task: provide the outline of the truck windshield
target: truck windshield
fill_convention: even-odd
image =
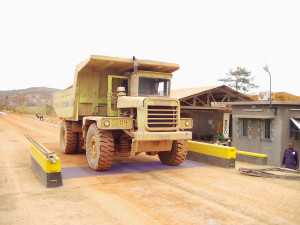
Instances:
[[[166,79],[148,78],[143,77],[139,77],[139,96],[169,96],[170,84],[170,80]]]

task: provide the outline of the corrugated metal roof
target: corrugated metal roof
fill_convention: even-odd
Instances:
[[[258,115],[255,114],[251,115],[234,115],[231,117],[236,118],[241,118],[256,119],[273,119],[276,117],[273,115]]]
[[[208,91],[213,91],[213,89],[221,88],[220,89],[221,93],[223,88],[224,93],[226,93],[230,92],[238,98],[244,99],[250,101],[254,100],[250,97],[246,95],[234,90],[235,89],[230,88],[225,85],[218,85],[220,86],[216,86],[198,87],[182,89],[179,89],[171,90],[171,97],[173,98],[182,99],[190,97],[188,96],[199,95],[197,94],[201,95],[201,93]]]
[[[179,89],[171,90],[171,98],[175,98],[179,99],[194,95],[199,93],[207,91],[222,86],[210,86],[206,87],[197,87],[191,88]]]
[[[258,101],[242,102],[231,102],[227,104],[230,105],[234,105],[232,106],[239,105],[237,106],[250,105],[270,105],[270,101],[266,100],[265,101],[261,100],[263,101]],[[293,105],[297,106],[300,105],[300,102],[292,101],[272,101],[272,105],[274,106],[275,105]]]

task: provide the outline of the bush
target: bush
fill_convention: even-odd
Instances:
[[[49,115],[51,115],[54,111],[53,106],[48,104],[44,106],[43,110],[44,114]]]
[[[37,107],[39,106],[34,107],[30,107],[23,105],[22,105],[15,107],[11,107],[10,110],[15,113],[24,114],[33,114],[44,115],[48,115],[52,114],[54,110],[53,109],[52,105],[46,105],[42,107]]]
[[[213,135],[213,138],[220,140],[220,141],[224,141],[224,137],[223,133],[217,133]]]

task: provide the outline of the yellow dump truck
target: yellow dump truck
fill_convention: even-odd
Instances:
[[[172,73],[180,68],[178,64],[158,62],[125,58],[92,55],[90,58],[78,64],[75,71],[74,85],[53,95],[53,106],[57,115],[62,119],[60,131],[60,144],[62,152],[68,154],[86,151],[86,155],[89,166],[95,170],[108,170],[111,166],[114,156],[125,157],[132,157],[144,152],[148,155],[158,155],[162,163],[170,165],[177,165],[182,163],[186,157],[187,151],[187,140],[192,139],[192,133],[188,131],[192,128],[193,119],[180,117],[180,104],[178,100],[170,98],[170,90]]]

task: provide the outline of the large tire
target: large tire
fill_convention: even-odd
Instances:
[[[178,165],[182,163],[185,159],[187,154],[187,141],[185,140],[174,140],[172,146],[172,150],[170,151],[162,151],[158,153],[159,158],[161,162],[167,165]]]
[[[78,137],[77,135],[78,140],[76,152],[79,154],[82,154],[86,152],[87,151],[83,148],[84,144],[84,139],[82,137],[82,133],[78,133]]]
[[[86,141],[86,155],[89,166],[94,170],[109,170],[112,164],[113,159],[114,155],[114,141],[113,136],[111,131],[107,131],[99,130],[96,124],[91,124],[88,130]]]
[[[121,157],[130,157],[131,149],[131,142],[132,144],[131,138],[126,134],[124,134],[115,139],[115,155]]]
[[[72,123],[73,122],[69,121],[63,120],[60,127],[60,145],[62,153],[67,154],[72,154],[76,152],[77,144],[77,133],[71,131]]]

